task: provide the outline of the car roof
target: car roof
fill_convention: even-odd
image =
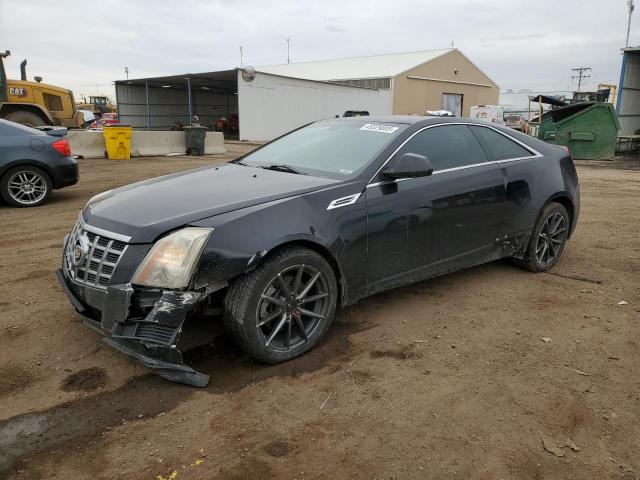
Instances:
[[[47,135],[46,133],[36,129],[14,122],[2,119],[0,119],[0,129],[4,134],[32,136],[36,136]]]
[[[416,129],[431,125],[440,125],[449,123],[454,124],[461,124],[476,125],[490,127],[503,133],[539,151],[548,151],[549,144],[536,138],[512,129],[506,126],[483,120],[474,119],[463,117],[447,117],[408,115],[374,116],[369,116],[338,118],[331,120],[338,122],[371,122],[404,124],[411,125]]]
[[[354,122],[352,121],[360,122],[364,121],[366,122],[389,123],[413,124],[425,120],[426,117],[417,115],[413,116],[409,115],[395,115],[383,116],[370,115],[366,116],[346,117],[335,118],[334,121]]]
[[[433,116],[411,115],[390,115],[386,116],[370,115],[372,116],[342,117],[333,119],[333,121],[346,122],[364,122],[391,123],[413,125],[418,124],[429,125],[447,123],[463,123],[485,125],[497,127],[495,123],[463,117],[445,117]]]

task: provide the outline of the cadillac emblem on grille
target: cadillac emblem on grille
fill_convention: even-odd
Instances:
[[[84,261],[89,252],[89,243],[88,239],[84,233],[78,238],[75,244],[73,251],[72,262],[74,266],[79,266],[84,264]]]
[[[103,289],[107,289],[112,275],[127,247],[127,243],[111,237],[110,235],[117,237],[119,235],[103,231],[98,232],[82,222],[78,221],[71,233],[67,243],[65,254],[65,269],[71,279],[79,283]]]

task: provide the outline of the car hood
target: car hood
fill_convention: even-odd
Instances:
[[[153,241],[165,232],[202,219],[234,210],[305,193],[342,183],[337,180],[267,170],[233,164],[213,166],[151,179],[116,189],[89,203],[82,212],[84,220],[89,225],[131,237],[131,243],[147,243]]]

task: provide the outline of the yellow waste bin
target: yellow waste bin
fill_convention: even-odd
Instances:
[[[112,160],[126,160],[130,159],[130,152],[132,128],[127,125],[109,125],[103,127],[103,135],[105,140],[106,156]]]

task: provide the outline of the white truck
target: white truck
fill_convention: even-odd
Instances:
[[[501,125],[505,125],[504,115],[504,111],[503,107],[495,105],[480,105],[478,106],[472,106],[470,109],[470,118],[473,119],[482,120],[494,123]]]

